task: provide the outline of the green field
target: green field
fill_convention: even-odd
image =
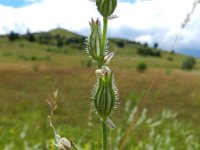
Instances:
[[[6,145],[14,145],[12,149],[21,150],[26,142],[32,145],[39,143],[43,145],[53,138],[53,132],[49,125],[47,117],[50,111],[46,99],[57,89],[59,90],[58,103],[58,107],[55,113],[54,124],[59,132],[64,136],[71,138],[76,142],[85,143],[89,143],[92,141],[99,141],[101,137],[101,130],[99,118],[95,113],[91,113],[90,102],[91,90],[95,81],[95,65],[90,66],[90,62],[84,50],[83,43],[76,42],[72,44],[66,44],[60,47],[56,45],[54,40],[47,44],[36,42],[30,42],[23,38],[10,42],[6,36],[1,36],[0,39],[0,149],[4,149]],[[177,113],[177,120],[187,127],[191,128],[196,136],[200,135],[199,119],[200,113],[200,91],[200,71],[200,60],[196,59],[197,63],[192,71],[185,71],[181,69],[182,63],[186,56],[161,51],[161,57],[139,56],[136,50],[144,45],[125,41],[123,48],[116,45],[116,39],[111,40],[110,49],[116,52],[116,56],[111,63],[114,71],[116,80],[120,93],[120,106],[115,111],[112,117],[113,120],[120,129],[124,124],[123,118],[125,104],[128,98],[136,102],[136,97],[146,94],[144,107],[147,108],[147,117],[156,117],[160,116],[163,110],[170,110]],[[55,30],[48,33],[52,35],[60,35],[66,38],[84,38],[61,30]],[[141,62],[147,63],[147,69],[143,72],[138,72],[136,66]],[[133,131],[131,138],[135,137],[142,138],[146,133]],[[89,120],[94,126],[88,126]],[[152,82],[155,84],[148,90]],[[35,34],[37,39],[40,34]],[[168,60],[169,56],[174,60]]]

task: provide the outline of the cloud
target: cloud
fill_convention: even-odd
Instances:
[[[152,43],[153,39],[152,41],[152,36],[150,35],[142,35],[138,37],[135,39],[135,41],[143,43],[147,42],[148,43]]]
[[[109,22],[109,37],[119,37],[142,42],[147,42],[151,45],[158,41],[160,47],[167,49],[173,48],[173,42],[180,31],[180,27],[184,20],[187,14],[192,8],[192,4],[191,0],[123,0],[119,0],[118,7],[114,13],[120,17]],[[31,4],[20,8],[16,8],[0,5],[0,16],[1,20],[0,27],[0,34],[6,34],[12,30],[23,33],[30,29],[31,32],[46,31],[58,27],[64,28],[84,35],[88,34],[89,30],[88,22],[91,17],[97,18],[97,17],[101,18],[99,14],[96,10],[95,4],[87,0],[74,0],[70,1],[66,0],[24,0],[31,2]],[[191,50],[193,46],[200,47],[200,42],[197,40],[200,35],[199,27],[200,11],[197,7],[188,24],[182,31],[175,48],[180,51],[185,47],[187,47]],[[200,51],[200,49],[195,51]]]
[[[36,2],[28,6],[27,6],[20,8],[15,8],[3,6],[0,6],[0,8],[3,13],[0,14],[0,18],[4,20],[1,21],[0,28],[0,33],[5,33],[9,31],[10,30],[18,30],[20,26],[22,29],[19,31],[27,30],[23,28],[30,28],[29,29],[32,31],[48,30],[59,26],[70,30],[77,31],[88,26],[88,21],[90,18],[91,14],[98,14],[95,7],[93,3],[92,3],[87,0],[75,0],[68,2],[70,1],[62,0],[44,0],[41,2]],[[16,29],[16,25],[17,26],[19,27]]]
[[[200,47],[200,43],[196,41],[200,35],[199,29],[198,27],[200,23],[200,16],[198,16],[200,10],[197,8],[192,16],[190,21],[184,29],[182,30],[178,40],[175,46],[173,44],[176,37],[180,32],[180,28],[187,14],[192,8],[193,3],[189,0],[183,0],[185,1],[177,0],[153,0],[149,1],[138,1],[133,4],[127,3],[120,3],[117,12],[120,16],[117,24],[120,25],[120,28],[128,28],[129,32],[133,31],[137,31],[136,34],[128,37],[130,39],[138,40],[144,43],[144,37],[148,36],[149,38],[145,40],[150,43],[151,46],[153,43],[158,42],[160,47],[168,50],[175,49],[179,51],[185,47],[188,47],[188,50],[191,51],[194,49],[193,45]],[[200,54],[200,48],[197,50]],[[122,11],[126,9],[126,11]],[[138,36],[138,32],[140,33]]]

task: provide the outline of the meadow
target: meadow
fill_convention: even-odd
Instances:
[[[84,50],[84,44],[79,41],[72,42],[72,44],[66,43],[60,46],[54,40],[50,39],[51,43],[39,42],[30,42],[23,38],[10,42],[6,36],[1,36],[0,39],[0,149],[13,149],[19,150],[24,148],[34,146],[36,150],[38,145],[42,149],[47,149],[45,144],[53,139],[53,132],[49,125],[47,117],[51,111],[46,101],[57,88],[59,92],[58,97],[58,107],[55,113],[54,120],[54,124],[59,133],[86,147],[92,141],[98,145],[101,137],[100,128],[98,118],[94,112],[91,112],[91,100],[90,98],[95,78],[92,73],[95,69]],[[115,76],[120,93],[120,106],[115,111],[115,115],[111,116],[117,127],[124,127],[125,106],[127,102],[136,103],[138,98],[145,94],[145,102],[144,106],[147,110],[146,117],[159,118],[162,114],[163,110],[169,110],[177,114],[177,117],[170,120],[162,125],[159,133],[163,130],[171,127],[170,123],[174,121],[180,122],[183,130],[187,129],[192,132],[195,137],[199,137],[200,133],[199,121],[200,91],[199,64],[200,60],[196,57],[196,64],[193,70],[187,71],[181,69],[182,63],[186,56],[174,53],[166,52],[161,50],[161,57],[143,56],[137,54],[137,49],[145,46],[144,45],[127,41],[122,39],[112,39],[110,46],[116,52],[116,56],[111,63],[115,72]],[[83,39],[83,37],[61,30],[55,30],[48,32],[48,34],[57,36],[56,40],[61,37],[75,39]],[[139,130],[133,130],[131,134],[130,140],[134,140],[135,145],[141,140],[145,139],[146,131],[145,124],[143,128]],[[147,69],[141,72],[136,69],[137,65],[142,62],[147,65]],[[153,87],[148,90],[153,80],[154,82]],[[119,41],[124,42],[123,46],[119,45]],[[39,39],[40,34],[35,34],[36,38]],[[176,141],[179,146],[182,141]],[[197,141],[200,142],[200,138],[196,138]]]

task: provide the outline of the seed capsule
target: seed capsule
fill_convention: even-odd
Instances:
[[[98,19],[95,21],[92,19],[90,23],[91,32],[89,38],[88,36],[87,51],[89,53],[91,58],[96,61],[99,59],[100,55],[100,50],[101,40],[101,36],[100,21]]]
[[[96,86],[95,87],[93,93],[93,97],[92,97],[94,101],[94,105],[97,112],[102,118],[106,118],[110,115],[112,111],[115,106],[118,99],[118,91],[115,85],[114,80],[113,74],[108,67],[104,67],[106,68],[102,68],[102,73],[100,77],[98,77]]]
[[[96,0],[96,2],[97,8],[100,13],[103,17],[107,17],[111,16],[115,9],[117,5],[117,0]]]

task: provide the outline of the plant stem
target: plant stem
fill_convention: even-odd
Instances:
[[[98,68],[100,69],[102,66],[104,57],[105,49],[106,41],[107,33],[108,19],[109,18],[105,17],[103,19],[103,29],[102,38],[100,50],[100,60],[98,62]],[[105,122],[106,118],[102,118],[102,150],[107,150],[107,145],[108,147],[107,140],[107,130],[108,130],[106,125]]]
[[[98,62],[98,68],[101,68],[102,66],[103,61],[104,57],[105,49],[106,41],[107,33],[108,19],[109,18],[105,17],[103,19],[103,28],[102,39],[101,43],[100,56],[102,57],[100,57],[101,59],[99,64]],[[107,129],[108,131],[106,124],[105,125],[106,118],[102,118],[102,150],[107,150],[107,144],[108,146],[107,141]]]
[[[103,20],[103,32],[102,37],[101,50],[102,54],[105,50],[106,39],[107,33],[108,19],[109,18],[104,17]]]
[[[103,29],[102,38],[101,45],[100,54],[101,58],[100,56],[101,59],[98,67],[101,67],[102,65],[103,60],[102,60],[104,57],[105,49],[106,41],[107,33],[108,19],[109,18],[105,17],[103,19]]]
[[[107,140],[107,130],[108,130],[104,120],[102,118],[102,143],[103,141],[102,146],[102,150],[107,150],[107,145],[108,147]]]

